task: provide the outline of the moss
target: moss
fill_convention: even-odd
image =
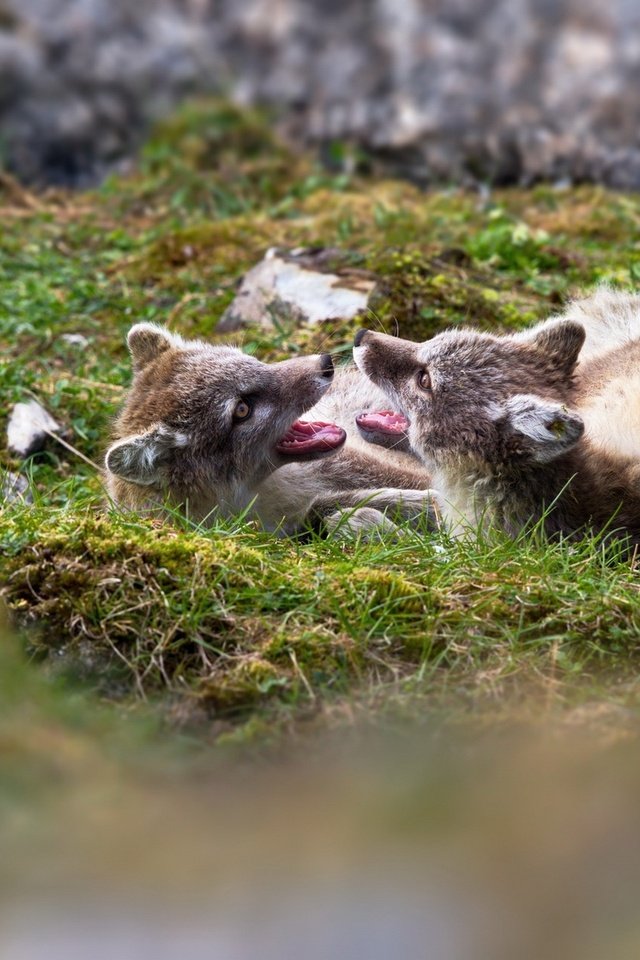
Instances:
[[[155,167],[162,170],[173,157],[179,156],[183,162],[201,169],[214,169],[224,157],[231,156],[249,161],[258,156],[265,156],[272,162],[277,161],[285,150],[273,131],[273,124],[266,113],[239,107],[225,100],[203,98],[191,102],[174,115],[159,122],[151,133],[142,154],[142,168]],[[285,154],[287,160],[292,161],[296,158],[288,150]]]
[[[426,256],[417,252],[386,251],[371,258],[369,264],[381,278],[371,305],[372,312],[387,330],[397,329],[399,335],[411,339],[425,339],[446,328],[457,325],[470,324],[484,329],[520,327],[540,317],[545,307],[525,292],[514,292],[513,287],[493,272],[474,265],[464,251],[451,247]]]
[[[237,279],[261,258],[274,238],[268,223],[247,217],[237,217],[217,223],[202,223],[175,230],[168,230],[123,264],[122,275],[128,284],[133,283],[151,291],[153,297],[169,292],[172,296],[171,311],[175,318],[181,302],[189,298],[197,301],[202,309],[221,311],[228,302]],[[184,320],[184,310],[179,317]]]
[[[255,657],[239,660],[223,671],[214,671],[204,678],[198,686],[198,696],[207,709],[217,715],[227,715],[233,713],[237,719],[240,713],[245,713],[259,703],[263,704],[277,694],[282,696],[291,684],[291,676],[264,660]]]
[[[359,569],[352,569],[342,585],[342,591],[345,601],[353,605],[366,605],[371,608],[384,604],[396,604],[401,610],[402,614],[419,614],[425,611],[424,588],[395,571],[385,570]]]
[[[292,153],[274,133],[268,117],[260,112],[240,109],[226,101],[204,98],[189,104],[173,116],[157,125],[143,151],[138,169],[124,180],[113,177],[101,188],[100,195],[127,215],[147,216],[151,211],[176,216],[197,212],[212,217],[232,216],[255,208],[262,203],[277,203],[289,194],[292,183],[303,183],[312,176],[313,166],[308,159]]]

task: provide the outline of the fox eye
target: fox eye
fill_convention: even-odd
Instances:
[[[417,381],[418,385],[422,390],[427,391],[431,391],[431,378],[427,370],[421,370],[418,374]]]
[[[252,414],[252,405],[246,400],[240,398],[234,409],[233,416],[233,420],[237,422],[245,420]]]

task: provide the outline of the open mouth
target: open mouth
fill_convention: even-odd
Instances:
[[[361,429],[366,432],[384,433],[389,435],[396,436],[406,433],[409,427],[409,422],[405,416],[394,411],[386,410],[381,411],[369,411],[361,414],[356,417],[356,422]]]
[[[336,449],[346,441],[346,431],[336,424],[321,422],[308,422],[297,420],[292,425],[284,436],[278,441],[276,448],[278,452],[285,455],[292,454],[312,453]]]

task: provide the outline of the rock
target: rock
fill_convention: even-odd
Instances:
[[[49,438],[50,433],[60,433],[63,429],[52,416],[34,399],[26,403],[17,403],[11,412],[7,427],[7,444],[10,452],[21,458],[25,458],[43,449]]]
[[[26,503],[32,503],[33,499],[29,488],[29,484],[26,478],[21,475],[7,471],[0,474],[0,503],[6,504],[20,500]]]
[[[59,0],[0,0],[0,121],[3,161],[20,180],[78,185],[94,182],[133,155],[151,123],[169,111],[187,94],[226,92],[238,102],[273,106],[288,136],[302,145],[314,142],[344,165],[356,156],[384,172],[408,176],[419,183],[528,183],[540,180],[594,180],[625,189],[637,189],[640,182],[638,67],[640,60],[640,6],[633,0],[607,4],[595,0],[333,0]],[[334,157],[336,144],[347,147],[342,162]]]
[[[313,324],[329,320],[348,320],[367,308],[370,296],[375,286],[375,279],[366,272],[335,265],[349,257],[346,253],[330,249],[284,251],[273,248],[267,252],[263,260],[250,270],[243,279],[235,299],[225,312],[217,327],[218,332],[232,331],[250,324],[272,326],[274,320],[291,320]]]
[[[76,346],[84,348],[89,345],[89,340],[85,335],[78,333],[69,333],[61,335],[61,340],[67,344],[72,346]]]

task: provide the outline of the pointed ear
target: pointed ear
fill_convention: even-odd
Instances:
[[[528,341],[530,345],[544,357],[550,360],[569,376],[573,372],[586,336],[584,327],[580,324],[573,321],[562,320],[557,322],[549,323],[538,329]]]
[[[505,424],[508,431],[517,442],[521,453],[527,453],[533,461],[543,463],[548,462],[568,451],[578,442],[584,431],[583,419],[576,413],[568,410],[562,404],[532,395],[519,394],[511,397],[505,404]]]
[[[179,347],[183,342],[181,337],[171,333],[165,328],[149,323],[144,322],[134,325],[129,331],[127,340],[135,368],[140,370],[150,362],[172,347]]]
[[[161,424],[145,433],[138,434],[116,442],[108,450],[105,459],[106,469],[119,478],[146,486],[155,484],[161,480],[166,466],[170,461],[175,450],[186,447],[188,441],[188,437]]]

